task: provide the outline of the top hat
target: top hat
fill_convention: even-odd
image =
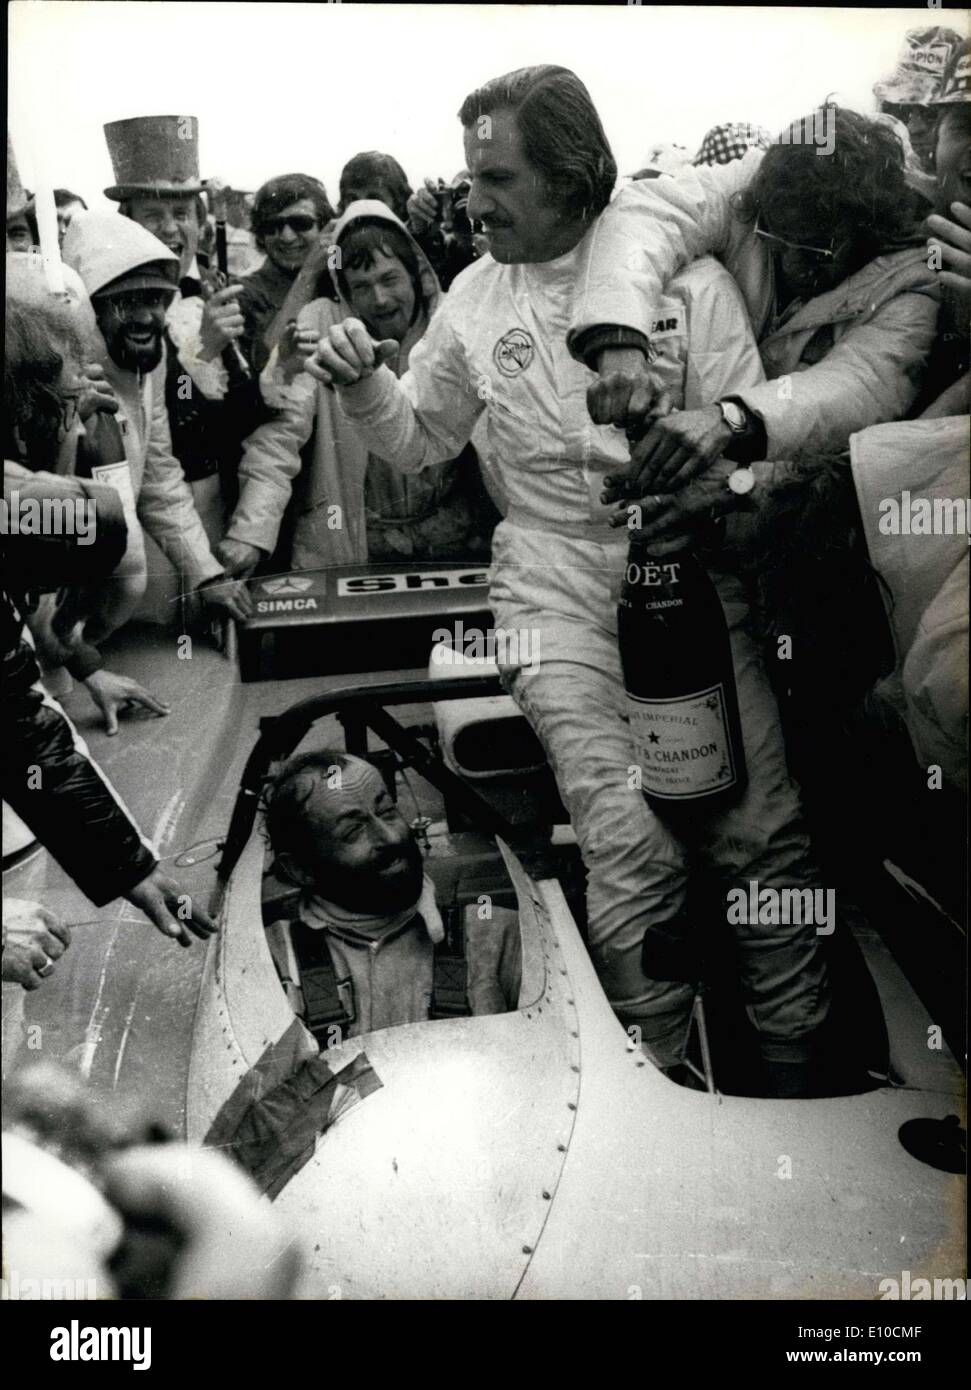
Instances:
[[[886,78],[874,85],[873,92],[878,102],[901,105],[929,105],[938,97],[942,89],[943,74],[954,48],[962,43],[962,37],[956,30],[937,25],[907,31],[896,69]]]
[[[191,116],[168,115],[164,116],[143,116],[107,123],[104,129],[116,183],[103,191],[107,198],[117,201],[139,196],[161,197],[198,194],[204,186],[199,177],[198,142],[198,119]]]
[[[7,136],[7,207],[6,216],[8,221],[22,213],[28,205],[30,199],[21,182],[14,153],[8,131]]]

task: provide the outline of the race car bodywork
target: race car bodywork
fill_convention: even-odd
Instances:
[[[5,890],[44,901],[75,927],[73,946],[41,991],[4,987],[5,1070],[33,1060],[36,1040],[116,1101],[146,1104],[177,1133],[231,1149],[290,1220],[308,1252],[307,1298],[878,1298],[882,1279],[962,1276],[963,1183],[952,1158],[964,1080],[927,1012],[875,931],[854,927],[889,1041],[888,1054],[864,1093],[788,1101],[688,1090],[658,1073],[615,1019],[594,972],[578,927],[583,899],[556,854],[535,854],[520,832],[560,823],[548,797],[483,801],[480,783],[449,774],[413,729],[399,730],[387,710],[497,693],[487,679],[368,683],[328,695],[324,683],[241,685],[231,662],[198,644],[190,662],[181,661],[155,637],[128,637],[116,664],[171,701],[168,720],[134,721],[116,741],[103,738],[81,705],[75,718],[172,870],[194,894],[212,887],[203,836],[226,840],[219,897],[221,933],[206,949],[182,952],[163,943],[132,908],[117,903],[96,914],[45,854],[5,875]],[[296,1015],[268,947],[262,906],[266,855],[256,808],[264,774],[326,717],[325,743],[333,747],[336,713],[351,751],[366,751],[368,726],[397,758],[429,781],[447,818],[474,825],[479,838],[472,870],[455,826],[429,832],[425,859],[444,903],[504,878],[510,906],[518,900],[524,967],[518,1009],[504,1014],[443,1018],[348,1039],[313,1034]],[[259,717],[264,728],[231,805],[243,749]]]
[[[267,946],[260,898],[266,854],[252,799],[261,766],[290,749],[325,706],[312,701],[265,726],[263,754],[252,756],[228,840],[221,937],[208,958],[194,1034],[188,1096],[188,1135],[255,1156],[251,1170],[306,1239],[312,1255],[305,1296],[356,1298],[876,1298],[880,1281],[908,1269],[939,1277],[960,1276],[962,1179],[911,1155],[900,1136],[907,1124],[945,1126],[959,1105],[960,1074],[946,1053],[927,1050],[927,1017],[875,937],[862,943],[893,1041],[888,1083],[861,1095],[792,1102],[688,1091],[659,1073],[626,1034],[606,1001],[559,882],[530,876],[507,845],[501,850],[518,899],[524,981],[515,1013],[439,1020],[375,1032],[322,1047],[294,1016]],[[326,1100],[309,1135],[306,1109],[320,1095]],[[428,693],[424,684],[413,684],[412,701]]]

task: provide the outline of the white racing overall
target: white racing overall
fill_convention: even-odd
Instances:
[[[544,745],[588,870],[589,943],[606,995],[625,1025],[635,1024],[658,1065],[674,1065],[682,1056],[693,995],[691,985],[649,980],[640,966],[645,929],[683,914],[686,892],[685,848],[629,784],[629,770],[637,760],[626,721],[616,627],[616,609],[630,534],[607,527],[608,509],[600,501],[604,475],[624,467],[629,453],[621,431],[592,424],[585,404],[592,373],[572,359],[565,342],[576,288],[588,277],[589,234],[574,250],[551,262],[502,266],[488,255],[460,275],[399,382],[384,368],[341,394],[344,411],[362,430],[372,451],[410,471],[455,455],[485,411],[486,467],[497,472],[510,509],[494,536],[490,599],[498,629],[529,630],[541,660],[504,668],[504,681]],[[748,602],[738,579],[715,573],[731,631],[750,785],[740,804],[712,819],[704,854],[729,886],[809,888],[819,886],[796,790],[788,775],[779,717],[754,641],[745,630]],[[652,366],[680,406],[695,408],[765,379],[741,297],[728,273],[707,258],[677,276],[658,305],[644,305],[659,358]],[[747,1003],[768,1062],[805,1062],[828,1004],[825,973],[814,925],[737,926]]]

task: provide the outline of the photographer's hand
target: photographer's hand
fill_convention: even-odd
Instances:
[[[407,223],[409,231],[415,235],[421,235],[439,219],[439,187],[433,179],[425,178],[424,186],[414,191],[407,202]]]

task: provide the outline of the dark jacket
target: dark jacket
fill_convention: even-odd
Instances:
[[[236,476],[243,440],[259,425],[271,416],[260,396],[257,371],[246,375],[234,353],[228,351],[223,358],[228,378],[225,396],[218,400],[209,399],[199,390],[185,390],[186,374],[167,329],[165,396],[170,425],[173,451],[181,464],[187,480],[192,482],[218,473],[230,504],[235,502]],[[183,281],[181,287],[183,299],[194,298],[202,292],[197,282]]]
[[[59,705],[44,691],[34,651],[24,636],[22,615],[11,593],[14,565],[5,545],[0,593],[0,639],[3,643],[0,694],[0,794],[92,902],[100,906],[129,891],[155,869],[158,860]],[[99,544],[79,548],[74,536],[61,536],[57,545],[48,537],[43,547],[46,586],[94,576],[91,567]],[[106,558],[109,573],[118,558],[112,551]],[[81,577],[79,559],[90,571]],[[16,574],[24,577],[22,565],[16,564]]]

